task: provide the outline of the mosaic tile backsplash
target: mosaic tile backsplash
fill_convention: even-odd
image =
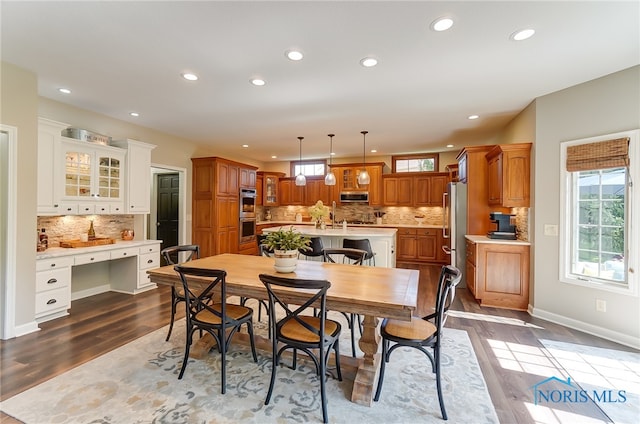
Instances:
[[[94,221],[94,229],[97,237],[108,237],[116,239],[121,239],[121,232],[126,229],[134,229],[134,215],[101,215],[79,216],[67,215],[69,216],[40,216],[37,220],[37,227],[34,231],[34,237],[36,236],[35,232],[45,227],[50,247],[58,247],[61,240],[68,240],[79,239],[81,234],[87,234],[92,220]]]

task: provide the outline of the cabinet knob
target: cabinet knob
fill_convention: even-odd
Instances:
[[[53,263],[49,266],[54,267],[57,265],[54,263]]]
[[[126,251],[124,254],[123,252],[123,256],[127,256],[127,255]]]
[[[148,264],[150,264],[154,262],[152,261],[154,260],[150,259],[148,260]]]
[[[90,260],[93,261],[94,259],[94,257],[91,257]]]
[[[47,284],[55,284],[57,281],[57,279],[53,278],[51,280],[50,278],[47,282]]]

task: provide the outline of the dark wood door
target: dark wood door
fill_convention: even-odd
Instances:
[[[170,174],[159,174],[157,177],[157,239],[162,240],[161,249],[179,244],[178,243],[179,211],[179,177],[178,173],[172,173]],[[161,257],[162,265],[166,265],[163,258]]]

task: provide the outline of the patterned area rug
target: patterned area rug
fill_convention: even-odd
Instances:
[[[167,328],[158,330],[22,393],[2,402],[0,410],[28,424],[55,423],[248,423],[321,422],[319,383],[312,364],[299,359],[297,372],[285,366],[280,366],[270,406],[264,405],[271,369],[271,352],[258,350],[258,364],[253,362],[248,346],[233,342],[228,355],[226,395],[220,393],[220,359],[215,349],[203,360],[190,360],[182,380],[177,379],[183,355],[184,321],[177,321],[170,342],[165,342]],[[353,381],[343,377],[342,383],[329,377],[327,385],[329,420],[336,423],[442,423],[437,397],[435,379],[428,360],[421,352],[405,348],[394,353],[387,368],[381,399],[370,408],[350,402]],[[450,423],[498,423],[497,417],[467,333],[461,330],[447,329],[443,341],[442,368],[444,397]],[[350,354],[350,331],[343,325],[340,350],[344,354]],[[264,332],[267,326],[260,322],[257,331]]]

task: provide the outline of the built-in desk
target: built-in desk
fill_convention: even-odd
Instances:
[[[38,323],[68,315],[71,305],[70,301],[109,291],[135,294],[158,287],[150,281],[146,271],[160,266],[160,240],[142,240],[140,241],[119,241],[114,244],[81,248],[66,248],[54,247],[36,255],[36,285],[35,318]]]

